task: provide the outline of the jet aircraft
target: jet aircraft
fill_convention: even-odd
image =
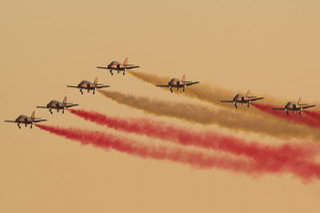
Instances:
[[[181,82],[180,80],[176,78],[172,78],[168,83],[167,85],[155,85],[158,87],[169,87],[171,92],[172,93],[173,93],[173,89],[171,88],[177,88],[177,90],[178,92],[179,88],[183,88],[183,93],[185,90],[186,86],[190,86],[194,84],[198,84],[200,82],[196,81],[197,82],[187,81],[185,79],[185,75],[183,75]]]
[[[32,117],[29,117],[25,115],[20,115],[14,120],[5,120],[5,122],[16,123],[17,123],[17,126],[21,129],[20,123],[25,124],[25,126],[26,128],[28,124],[30,124],[30,128],[32,128],[33,123],[44,122],[42,121],[47,121],[46,119],[36,118],[35,116],[35,112],[33,112],[31,116]]]
[[[300,116],[302,112],[302,110],[309,108],[315,107],[316,105],[303,104],[301,103],[301,99],[300,97],[297,103],[296,103],[292,101],[287,102],[287,104],[282,108],[272,108],[272,110],[284,110],[286,113],[288,117],[289,115],[289,111],[293,111],[295,114],[298,110]]]
[[[65,112],[63,111],[67,108],[73,107],[74,106],[78,106],[78,104],[67,103],[67,99],[66,95],[63,101],[64,102],[60,102],[56,100],[52,100],[45,106],[37,106],[37,108],[45,108],[50,110],[48,111],[52,114],[53,114],[52,109],[56,109],[58,113],[61,109],[63,114]]]
[[[84,80],[82,81],[76,86],[67,85],[67,87],[72,88],[79,88],[81,93],[82,95],[83,93],[83,89],[88,91],[93,90],[93,94],[95,94],[95,90],[98,89],[109,87],[111,86],[108,85],[98,84],[98,79],[97,76],[92,84],[90,81]]]
[[[123,75],[125,75],[125,71],[129,69],[139,68],[141,66],[131,65],[133,64],[128,64],[128,59],[126,58],[123,63],[117,61],[113,61],[109,64],[108,65],[107,67],[97,66],[97,68],[102,69],[108,69],[111,75],[113,75],[113,70],[116,70],[119,75],[120,70],[121,71],[123,72]]]
[[[255,101],[263,99],[263,97],[251,96],[250,97],[249,91],[249,89],[246,94],[247,95],[243,95],[239,93],[235,95],[233,99],[231,100],[222,100],[219,102],[226,103],[233,103],[236,109],[237,107],[237,103],[239,103],[243,105],[243,104],[247,104],[248,109],[250,107],[250,103]]]

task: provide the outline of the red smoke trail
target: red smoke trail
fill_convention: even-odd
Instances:
[[[242,154],[257,159],[261,158],[265,159],[267,156],[276,157],[290,157],[295,159],[300,158],[306,158],[314,156],[318,151],[315,150],[312,144],[305,143],[304,146],[300,145],[293,145],[287,144],[275,147],[267,146],[256,143],[247,143],[241,139],[212,132],[202,132],[202,133],[177,127],[161,122],[145,119],[123,119],[104,115],[96,112],[81,110],[69,109],[70,112],[87,120],[89,120],[101,125],[105,125],[111,128],[124,131],[147,135],[148,136],[174,141],[182,145],[191,145],[206,148],[218,149],[240,155]]]
[[[267,104],[251,103],[251,105],[264,112],[268,113],[277,117],[282,118],[287,120],[292,121],[296,123],[303,124],[307,125],[311,127],[320,127],[320,122],[316,120],[309,117],[303,116],[304,113],[309,113],[309,111],[302,111],[302,115],[299,115],[299,113],[294,113],[291,111],[289,112],[289,116],[287,115],[285,111],[279,110],[272,110],[272,108],[276,108],[276,106],[268,105]]]
[[[320,120],[320,112],[316,111],[304,111],[305,114],[316,120]]]
[[[43,130],[47,131],[53,134],[62,136],[69,139],[79,141],[84,145],[91,144],[91,145],[105,149],[111,148],[117,151],[144,158],[151,158],[161,160],[167,160],[186,164],[200,168],[210,168],[214,167],[226,169],[239,172],[244,172],[248,174],[254,174],[258,171],[254,162],[245,161],[240,159],[236,160],[226,157],[218,157],[206,154],[202,152],[189,151],[178,148],[171,148],[163,146],[144,145],[133,140],[131,140],[121,137],[97,131],[90,131],[82,129],[56,127],[44,125],[36,124],[36,126]]]
[[[233,153],[233,154],[242,155],[253,158],[259,165],[262,170],[273,172],[287,170],[297,174],[302,167],[310,165],[308,161],[312,162],[315,154],[318,153],[312,144],[296,145],[287,144],[275,147],[267,146],[256,143],[246,143],[245,141],[233,137],[211,132],[206,132],[202,133],[177,127],[161,122],[153,121],[145,119],[124,119],[106,116],[96,112],[90,112],[83,110],[70,110],[70,112],[88,120],[96,122],[96,123],[120,130],[142,134],[149,136],[173,141],[182,145],[188,145],[199,146],[205,148],[217,149]]]
[[[91,131],[80,129],[55,127],[36,124],[36,126],[43,130],[49,131],[50,133],[62,136],[66,138],[78,141],[85,145],[89,144],[106,149],[111,148],[118,151],[144,158],[150,158],[162,160],[166,160],[183,163],[201,168],[214,168],[214,167],[232,170],[232,171],[243,172],[247,174],[261,174],[269,168],[262,164],[257,164],[253,162],[248,162],[240,159],[236,160],[226,157],[217,157],[200,152],[190,151],[178,148],[170,148],[162,146],[143,145],[135,141],[97,131]],[[315,178],[320,179],[320,165],[312,162],[296,161],[294,165],[296,169],[292,168],[292,169],[283,168],[279,170],[270,172],[282,173],[283,172],[290,172],[296,175],[305,181]]]

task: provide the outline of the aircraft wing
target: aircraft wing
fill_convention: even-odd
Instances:
[[[260,100],[265,98],[263,97],[258,97],[256,98],[251,98],[250,101],[255,101]]]
[[[95,68],[102,69],[109,69],[111,68],[98,66]]]
[[[285,108],[272,108],[272,110],[285,110]]]
[[[231,100],[222,100],[219,102],[226,103],[233,103],[235,101]]]
[[[16,123],[16,121],[8,120],[3,121],[5,122]]]
[[[310,107],[315,107],[317,105],[307,105],[309,106],[304,106],[300,107],[301,109],[312,108]]]
[[[169,85],[156,85],[156,87],[169,87]]]
[[[198,82],[189,82],[184,85],[189,86],[191,85],[201,83],[197,81]]]
[[[47,108],[47,106],[36,106],[36,108]]]
[[[141,66],[128,66],[130,67],[126,67],[126,69],[130,69],[139,68]]]
[[[36,123],[40,122],[47,121],[46,119],[38,119],[40,120],[35,120],[32,122]]]
[[[65,107],[68,108],[75,106],[78,106],[80,104],[70,104]]]
[[[72,88],[80,88],[77,86],[67,85],[67,87]]]
[[[99,89],[102,88],[111,87],[108,85],[101,85],[99,86],[99,85],[95,87]]]

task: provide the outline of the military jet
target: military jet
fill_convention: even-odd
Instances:
[[[92,84],[90,81],[84,80],[82,81],[76,86],[67,85],[67,87],[72,88],[76,88],[80,89],[81,94],[83,94],[83,89],[88,91],[93,90],[93,94],[95,94],[95,90],[98,89],[109,87],[111,86],[108,85],[98,84],[98,79],[97,76]]]
[[[107,67],[97,66],[97,68],[102,69],[108,69],[111,75],[113,75],[113,70],[116,70],[119,75],[120,70],[121,71],[123,72],[123,75],[125,75],[125,71],[129,69],[139,68],[141,66],[131,65],[133,64],[128,64],[128,59],[126,58],[123,63],[117,61],[113,61],[109,64],[108,65]]]
[[[177,90],[178,92],[179,88],[183,88],[183,93],[185,90],[186,86],[190,86],[194,84],[198,84],[200,82],[196,81],[197,82],[187,81],[185,79],[185,75],[183,75],[181,82],[180,80],[176,78],[172,78],[168,83],[167,85],[155,85],[158,87],[169,87],[171,92],[172,93],[173,93],[173,89],[171,88],[177,88]]]
[[[284,110],[286,112],[287,116],[289,116],[289,112],[290,110],[294,112],[295,114],[298,110],[300,116],[302,111],[303,110],[309,108],[315,107],[316,105],[303,104],[301,103],[301,99],[300,97],[297,103],[296,103],[292,101],[287,102],[287,104],[282,108],[272,108],[272,110]]]
[[[46,119],[36,118],[35,116],[35,112],[33,112],[31,116],[32,117],[29,117],[25,115],[19,115],[14,121],[12,120],[6,120],[3,122],[17,123],[17,126],[21,129],[20,123],[25,124],[25,126],[26,128],[28,124],[30,124],[30,128],[32,128],[33,123],[44,122],[42,121],[47,121]]]
[[[263,97],[251,96],[250,97],[249,91],[249,89],[246,94],[247,95],[243,95],[239,93],[235,95],[233,99],[231,100],[222,100],[219,102],[226,103],[233,103],[236,109],[237,107],[237,103],[239,103],[243,105],[243,104],[247,104],[248,109],[250,107],[250,103],[255,101],[263,99]]]
[[[52,100],[45,106],[37,106],[37,108],[45,108],[50,110],[48,111],[52,114],[53,114],[52,109],[56,109],[58,113],[61,109],[63,114],[65,112],[63,111],[67,108],[73,107],[74,106],[78,106],[78,104],[67,103],[67,99],[66,95],[63,101],[64,102],[60,102],[56,100]]]

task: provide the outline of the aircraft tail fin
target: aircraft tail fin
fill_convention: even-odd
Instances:
[[[182,77],[182,81],[181,79],[182,82],[186,82],[186,80],[185,73]]]
[[[68,104],[67,103],[67,96],[65,96],[63,102],[64,105]]]
[[[250,91],[248,90],[247,89],[246,97],[249,97],[250,95]]]
[[[301,105],[301,97],[299,97],[298,101],[298,105]]]
[[[98,77],[96,77],[94,81],[94,84],[97,85],[98,83]]]
[[[32,121],[36,120],[35,119],[35,112],[34,110],[31,116]]]
[[[126,57],[124,61],[124,66],[126,67],[128,64],[128,58]]]
[[[247,89],[246,98],[256,98],[258,96],[252,95],[251,96],[251,92],[248,90]]]

